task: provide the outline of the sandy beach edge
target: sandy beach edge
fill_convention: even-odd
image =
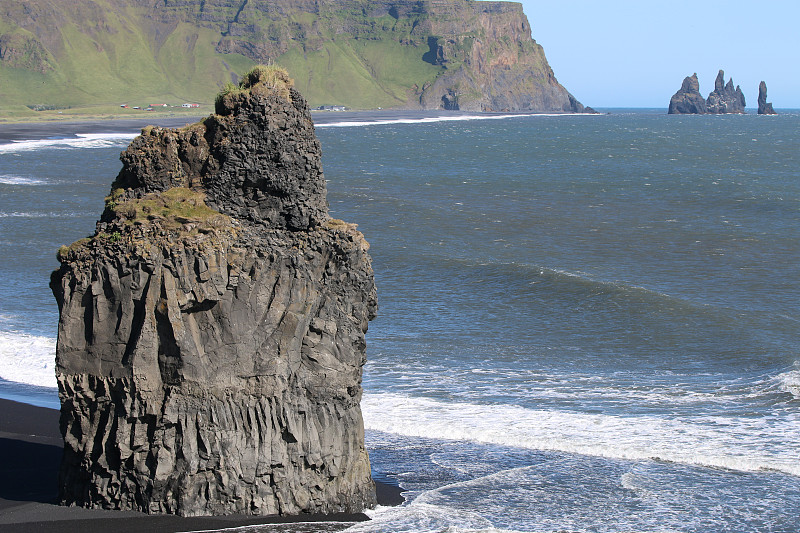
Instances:
[[[150,125],[173,128],[178,128],[203,120],[204,116],[163,117],[146,117],[106,119],[88,118],[84,120],[76,120],[49,122],[38,122],[0,123],[0,144],[54,138],[69,138],[77,135],[111,133],[123,133],[139,134],[142,128]],[[312,117],[316,126],[375,123],[390,121],[416,121],[428,119],[442,119],[455,120],[466,117],[497,117],[527,115],[537,115],[533,112],[501,113],[432,110],[408,110],[388,109],[386,110],[352,111],[312,111]]]
[[[94,510],[56,505],[58,469],[60,462],[63,443],[59,428],[59,411],[0,398],[0,515],[0,532],[29,532],[41,533],[79,531],[89,533],[112,531],[116,533],[141,532],[167,533],[224,529],[263,524],[293,523],[292,531],[311,532],[319,530],[313,524],[325,522],[324,531],[344,529],[354,522],[369,520],[365,514],[303,515],[292,517],[258,517],[241,515],[218,517],[193,517],[187,518],[165,515],[147,515],[138,512]],[[376,481],[379,505],[389,506],[402,504],[402,487]]]

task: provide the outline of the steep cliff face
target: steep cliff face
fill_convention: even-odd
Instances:
[[[376,315],[376,296],[367,243],[353,225],[328,218],[319,147],[304,98],[279,80],[267,81],[258,71],[239,89],[218,99],[217,114],[182,130],[147,128],[122,155],[123,165],[94,236],[59,250],[61,268],[52,275],[51,285],[60,309],[56,362],[65,449],[60,478],[61,501],[65,504],[186,515],[231,514],[279,514],[355,512],[376,504],[359,405],[367,323]]]
[[[408,55],[428,64],[419,66],[421,76],[405,80],[406,94],[396,93],[399,105],[429,109],[454,109],[483,111],[524,110],[556,112],[582,112],[585,108],[559,84],[547,62],[542,48],[531,37],[531,28],[520,3],[459,0],[322,0],[311,2],[270,2],[259,0],[247,3],[217,47],[220,51],[241,53],[260,61],[282,56],[302,47],[304,57],[322,51],[330,54],[326,44],[331,40],[348,42],[368,70],[375,72],[387,67],[405,69]],[[371,57],[369,40],[391,41],[398,49],[382,57]],[[270,40],[259,39],[259,21],[266,16],[275,22],[269,23]],[[281,17],[288,17],[290,22],[281,22]]]
[[[110,0],[102,10],[91,0],[76,0],[67,4],[56,0],[30,0],[22,5],[12,0],[0,0],[0,10],[7,24],[0,26],[0,43],[16,43],[0,60],[0,68],[35,70],[47,83],[39,88],[13,69],[6,98],[25,103],[31,98],[70,101],[91,101],[172,94],[185,99],[199,99],[201,91],[212,93],[244,65],[273,61],[286,66],[312,104],[340,104],[358,108],[392,107],[500,111],[582,112],[584,107],[558,83],[540,47],[531,37],[531,27],[519,3],[464,0],[229,0]]]
[[[432,84],[423,87],[419,97],[420,105],[426,109],[453,109],[483,111],[506,111],[521,110],[577,113],[586,112],[585,108],[557,81],[545,57],[543,49],[531,37],[531,28],[520,4],[501,2],[463,2],[455,9],[448,11],[431,2],[428,8],[432,14],[429,28],[424,29],[429,33],[427,59],[445,69]]]

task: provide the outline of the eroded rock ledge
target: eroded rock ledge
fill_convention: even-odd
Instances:
[[[61,268],[52,274],[51,286],[60,308],[56,361],[65,448],[59,483],[62,504],[191,516],[217,514],[280,514],[358,512],[376,503],[359,406],[367,324],[377,313],[376,291],[366,242],[354,225],[329,219],[318,143],[307,105],[283,72],[258,68],[238,86],[219,96],[216,115],[181,130],[146,128],[121,156],[124,166],[115,183],[95,235],[60,250]]]

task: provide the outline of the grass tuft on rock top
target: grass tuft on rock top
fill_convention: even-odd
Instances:
[[[290,90],[294,85],[294,81],[289,75],[285,68],[274,65],[258,65],[245,74],[238,85],[228,82],[217,96],[215,100],[215,110],[217,114],[227,114],[234,106],[237,101],[252,94],[265,95],[276,94],[287,101],[291,101]]]
[[[166,229],[179,229],[188,224],[199,229],[216,229],[230,225],[229,217],[210,208],[205,202],[205,195],[201,192],[183,187],[175,187],[159,193],[149,193],[141,198],[125,200],[122,189],[115,190],[106,200],[106,207],[113,212],[116,218],[123,221],[126,225],[143,224],[150,222],[158,222]]]
[[[140,198],[126,199],[124,189],[115,189],[106,199],[106,214],[115,220],[112,233],[99,232],[93,236],[81,239],[68,246],[61,246],[56,253],[58,261],[73,260],[95,244],[106,245],[130,240],[130,234],[123,228],[132,228],[136,226],[155,226],[179,237],[185,237],[231,230],[233,226],[229,217],[209,207],[205,202],[205,195],[201,192],[183,187],[175,187],[162,192],[150,193]]]

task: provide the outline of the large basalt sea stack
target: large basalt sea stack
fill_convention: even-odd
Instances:
[[[681,88],[672,96],[669,105],[668,114],[703,114],[707,113],[706,102],[699,91],[699,82],[696,73],[691,76],[688,76],[683,80]]]
[[[375,504],[375,491],[364,441],[360,402],[367,324],[376,315],[376,294],[367,243],[353,225],[329,218],[318,143],[306,102],[280,69],[259,67],[217,99],[217,113],[182,130],[147,128],[122,155],[123,165],[94,236],[59,250],[61,265],[50,282],[59,305],[57,372],[65,448],[60,477],[60,497],[63,504],[184,515],[358,512]]]

